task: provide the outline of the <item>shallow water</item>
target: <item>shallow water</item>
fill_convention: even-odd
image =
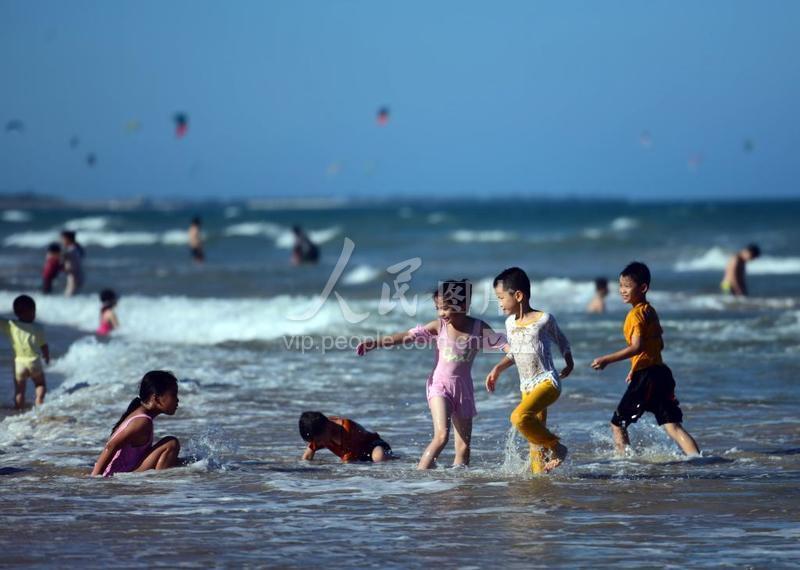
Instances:
[[[2,565],[81,566],[180,564],[197,567],[338,565],[343,567],[504,566],[796,566],[800,555],[800,429],[797,388],[800,321],[800,276],[795,204],[751,207],[671,205],[658,222],[662,232],[637,241],[635,233],[654,219],[653,206],[598,205],[573,208],[537,233],[526,233],[507,212],[480,205],[432,208],[411,204],[403,207],[303,212],[257,212],[243,208],[234,220],[208,212],[209,265],[192,267],[182,246],[162,243],[191,213],[31,212],[29,221],[3,223],[1,307],[9,307],[17,292],[34,289],[42,251],[30,232],[45,233],[72,219],[105,235],[106,245],[134,230],[161,237],[157,243],[88,247],[89,291],[112,284],[124,293],[118,311],[123,327],[109,343],[94,340],[98,301],[88,293],[73,299],[37,296],[39,320],[46,326],[55,358],[48,372],[49,395],[45,406],[19,414],[7,407],[0,411],[0,536]],[[534,275],[534,304],[553,312],[572,343],[577,367],[550,413],[550,423],[571,450],[565,466],[548,476],[529,475],[522,441],[509,429],[508,416],[518,399],[514,369],[503,375],[497,394],[487,395],[481,383],[497,356],[480,355],[474,367],[478,410],[470,469],[449,469],[453,448],[444,452],[441,469],[421,474],[413,468],[431,433],[423,387],[433,357],[427,350],[375,352],[359,359],[349,350],[319,349],[331,336],[400,331],[433,316],[429,301],[422,297],[416,317],[397,310],[378,319],[380,286],[392,279],[383,268],[417,254],[424,263],[410,285],[422,296],[440,277],[467,276],[479,283],[475,305],[483,304],[481,285],[508,264],[519,263]],[[592,358],[620,346],[625,307],[612,294],[607,315],[591,317],[582,313],[596,272],[612,275],[632,257],[643,257],[655,271],[652,300],[665,325],[666,360],[675,373],[686,426],[703,448],[703,458],[685,460],[649,416],[631,428],[633,453],[619,458],[613,452],[607,422],[624,388],[625,366],[619,363],[598,374],[587,367]],[[87,473],[145,370],[171,368],[181,377],[179,413],[156,419],[156,436],[177,435],[191,464],[171,472],[122,475],[109,480],[89,480]],[[296,416],[306,408],[346,415],[381,433],[401,457],[385,465],[343,465],[325,451],[312,463],[302,463]],[[770,258],[751,277],[754,298],[740,302],[715,293],[720,263],[713,251],[759,239]],[[362,267],[341,291],[351,308],[372,314],[358,325],[347,322],[332,297],[310,321],[292,321],[322,289],[347,235],[357,244],[349,268]],[[326,233],[321,267],[292,270],[285,264],[284,229],[297,218]],[[503,321],[490,302],[482,317],[499,329]],[[11,382],[0,386],[3,406],[11,405]],[[287,338],[308,339],[315,348],[287,345]],[[685,231],[701,218],[706,222],[697,232]],[[9,368],[8,350],[2,350],[0,365]],[[530,217],[543,209],[530,204]]]

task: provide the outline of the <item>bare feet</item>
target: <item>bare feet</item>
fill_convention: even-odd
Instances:
[[[558,467],[562,464],[568,453],[568,448],[559,442],[551,451],[550,454],[551,458],[544,464],[544,472],[547,473]]]

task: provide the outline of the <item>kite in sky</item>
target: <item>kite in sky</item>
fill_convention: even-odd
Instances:
[[[188,115],[184,113],[177,113],[174,115],[175,129],[175,133],[177,138],[183,138],[186,134],[188,130]]]
[[[5,128],[6,132],[17,132],[22,133],[25,129],[24,123],[18,119],[12,119],[7,122]]]
[[[388,124],[390,117],[390,111],[387,106],[383,106],[377,111],[376,121],[379,126],[384,126]]]

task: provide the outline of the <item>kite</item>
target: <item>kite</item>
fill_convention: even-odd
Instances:
[[[11,132],[15,131],[20,133],[24,131],[25,129],[24,123],[18,119],[12,119],[7,122],[5,128],[6,132]]]
[[[174,115],[175,129],[175,133],[177,138],[182,138],[186,135],[188,128],[188,116],[184,113],[177,113]]]
[[[86,157],[86,161],[88,166],[93,168],[96,163],[97,159],[95,154],[93,153],[89,153]]]
[[[388,124],[390,116],[390,111],[388,107],[384,106],[377,111],[376,121],[379,126],[384,126]]]

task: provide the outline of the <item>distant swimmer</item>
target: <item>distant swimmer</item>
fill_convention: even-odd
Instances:
[[[61,237],[63,248],[63,267],[66,277],[65,296],[72,296],[80,291],[83,285],[84,279],[84,273],[82,268],[84,253],[84,248],[76,241],[76,231],[65,230],[61,232]]]
[[[317,263],[319,258],[319,249],[317,245],[313,243],[300,226],[295,225],[292,229],[295,239],[291,257],[292,264],[297,265],[308,263],[313,264]]]
[[[188,232],[188,237],[190,248],[190,252],[192,257],[196,263],[202,264],[205,260],[203,245],[203,238],[201,228],[201,219],[198,217],[194,217],[191,222]]]
[[[153,419],[160,414],[174,415],[179,403],[177,378],[169,371],[154,370],[146,373],[141,380],[138,397],[134,398],[113,429],[110,437],[94,466],[91,475],[109,477],[116,473],[166,469],[178,465],[178,457],[180,446],[178,439],[171,436],[162,438],[153,445]]]
[[[302,412],[299,421],[299,430],[301,436],[308,444],[303,454],[303,459],[309,461],[314,458],[316,451],[323,449],[328,449],[346,463],[361,461],[378,463],[393,458],[392,451],[388,443],[382,439],[378,433],[368,431],[359,424],[351,419],[333,416],[327,417],[322,413],[314,411]]]
[[[744,296],[748,295],[745,277],[746,269],[746,263],[759,257],[761,253],[759,246],[753,243],[751,243],[730,258],[725,269],[725,272],[720,287],[724,293],[729,293],[736,296]]]
[[[587,312],[597,314],[605,313],[606,309],[605,298],[609,295],[608,284],[608,280],[603,277],[595,279],[595,294],[593,298],[587,306]]]

